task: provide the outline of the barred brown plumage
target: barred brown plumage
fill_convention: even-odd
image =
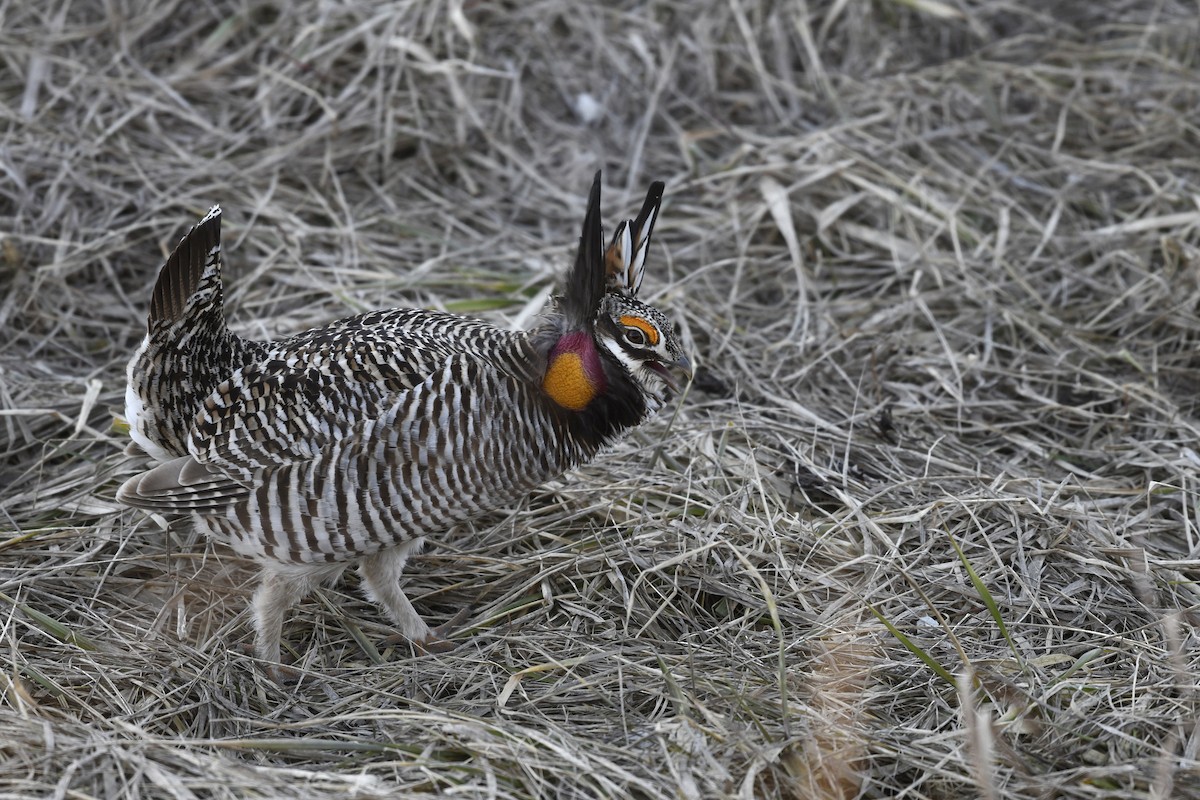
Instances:
[[[600,448],[658,408],[677,374],[690,374],[690,365],[665,315],[636,298],[664,185],[654,183],[636,221],[621,223],[606,251],[599,216],[600,173],[594,180],[577,258],[555,306],[530,331],[510,331],[447,313],[413,309],[378,311],[344,319],[277,342],[252,342],[235,336],[226,329],[221,294],[220,211],[215,207],[182,241],[160,272],[151,304],[147,336],[130,362],[126,410],[133,441],[161,464],[125,482],[117,498],[129,506],[190,516],[196,527],[262,564],[262,583],[255,596],[256,655],[276,665],[284,612],[316,585],[358,562],[368,594],[385,609],[404,635],[428,647],[437,641],[399,586],[400,571],[428,533],[440,532],[516,501],[533,488],[596,455]]]

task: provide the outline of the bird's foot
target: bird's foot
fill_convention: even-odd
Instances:
[[[401,645],[406,643],[411,644],[419,654],[438,654],[448,652],[456,648],[459,644],[448,639],[472,612],[472,608],[463,608],[449,620],[441,625],[429,630],[425,637],[419,640],[411,639],[401,634],[396,634],[386,637],[381,643],[386,647]]]
[[[287,664],[265,661],[262,666],[264,672],[269,679],[281,686],[293,686],[299,683],[305,676],[301,670]],[[242,654],[254,658],[258,658],[258,654],[253,644],[245,643],[236,647]]]

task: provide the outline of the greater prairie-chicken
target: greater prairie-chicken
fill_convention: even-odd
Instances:
[[[116,497],[125,504],[166,514],[189,516],[196,527],[260,563],[263,575],[253,601],[257,657],[278,664],[285,612],[315,587],[357,561],[368,594],[411,641],[437,649],[444,641],[417,614],[398,583],[406,560],[422,546],[424,535],[441,532],[518,500],[535,487],[592,458],[615,437],[644,420],[692,370],[665,314],[637,299],[664,184],[652,183],[638,218],[620,224],[606,250],[600,220],[600,173],[591,189],[578,252],[555,305],[528,331],[510,331],[476,320],[430,310],[396,309],[358,315],[275,342],[248,341],[228,332],[223,313],[219,208],[215,207],[186,235],[161,269],[151,300],[147,335],[129,364],[126,414],[133,442],[161,464],[124,482]]]

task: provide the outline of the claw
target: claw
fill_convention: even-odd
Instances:
[[[458,643],[452,641],[438,636],[432,630],[429,635],[422,641],[413,643],[415,650],[421,655],[447,653],[457,648]]]
[[[279,664],[281,665],[268,665],[265,669],[267,675],[273,682],[282,687],[293,686],[299,683],[305,675],[299,670],[291,666]]]
[[[264,672],[269,679],[281,687],[292,686],[300,682],[304,675],[302,671],[286,664],[263,662],[262,667]],[[253,658],[259,658],[253,644],[243,643],[235,648],[244,655]]]
[[[428,631],[427,635],[422,640],[414,640],[399,634],[394,634],[383,639],[381,644],[386,647],[401,645],[406,643],[411,644],[419,654],[436,654],[448,652],[456,648],[459,644],[448,639],[473,612],[470,607],[459,610],[451,619]]]

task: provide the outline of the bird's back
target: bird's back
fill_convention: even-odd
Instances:
[[[269,462],[274,452],[283,459],[317,451],[330,437],[344,432],[358,420],[386,405],[394,396],[417,385],[455,353],[473,353],[504,370],[526,375],[533,356],[526,333],[505,331],[487,323],[441,312],[417,309],[394,309],[353,316],[271,343],[244,339],[227,330],[223,306],[219,208],[215,208],[186,235],[161,269],[152,297],[147,334],[129,364],[125,411],[134,442],[160,462],[199,452],[217,453],[234,431],[246,436],[239,444]]]
[[[528,382],[537,371],[538,357],[524,332],[507,332],[487,323],[440,312],[415,309],[394,309],[347,318],[269,345],[262,357],[235,371],[201,402],[195,412],[190,444],[191,454],[247,478],[254,470],[312,457],[330,442],[349,435],[363,420],[374,418],[442,368],[455,354],[473,356],[494,370]]]

